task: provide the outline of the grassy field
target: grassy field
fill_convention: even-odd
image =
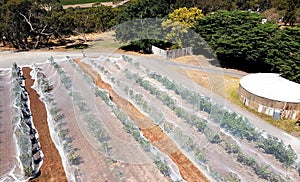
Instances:
[[[64,5],[70,5],[81,4],[92,3],[105,2],[109,2],[113,1],[114,3],[114,0],[61,0],[61,4]]]

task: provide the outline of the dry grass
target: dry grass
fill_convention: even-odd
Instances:
[[[200,66],[200,63],[196,60],[194,56],[186,56],[184,57],[179,57],[174,59],[173,61],[180,63],[193,65],[196,66]]]
[[[229,76],[221,74],[212,73],[206,72],[190,69],[178,69],[180,72],[185,74],[195,82],[200,85],[224,97],[229,98],[227,89],[232,87],[228,87],[233,83],[239,82],[239,80],[240,79]]]
[[[214,60],[206,58],[205,56],[201,55],[187,55],[189,56],[180,57],[173,59],[172,60],[172,61],[184,64],[187,64],[195,66],[211,67],[215,67],[215,66],[219,67],[219,64],[214,61]]]

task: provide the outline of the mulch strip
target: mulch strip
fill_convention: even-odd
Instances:
[[[39,134],[39,139],[42,149],[44,156],[43,164],[41,168],[41,175],[37,178],[30,181],[49,182],[62,182],[67,181],[66,175],[64,169],[62,165],[62,160],[50,136],[47,119],[47,114],[46,109],[44,103],[40,100],[39,96],[35,90],[30,87],[34,84],[34,80],[30,77],[30,72],[32,69],[28,67],[24,67],[22,70],[25,78],[25,87],[29,95],[30,103],[30,107],[34,124]]]

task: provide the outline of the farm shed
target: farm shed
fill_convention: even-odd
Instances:
[[[290,81],[282,77],[278,74],[272,73],[258,73],[254,74],[250,74],[244,77],[240,80],[238,96],[241,102],[242,101],[244,105],[259,112],[272,116],[276,119],[280,118],[299,119],[300,117],[300,84]]]

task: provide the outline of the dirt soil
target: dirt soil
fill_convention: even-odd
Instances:
[[[181,175],[185,180],[190,181],[209,181],[190,160],[181,152],[173,141],[157,126],[147,117],[143,114],[128,101],[121,97],[113,90],[111,86],[103,81],[99,73],[93,70],[91,66],[85,63],[84,63],[77,59],[73,60],[80,66],[83,71],[92,77],[96,85],[103,89],[107,90],[113,102],[118,105],[118,107],[126,111],[130,118],[135,121],[138,126],[141,130],[144,136],[156,147],[162,152],[168,155],[175,163],[178,167]]]
[[[46,109],[44,103],[40,100],[39,96],[35,90],[31,88],[34,82],[30,75],[31,68],[25,67],[22,69],[25,80],[25,87],[29,95],[30,101],[30,107],[34,124],[39,134],[39,140],[43,150],[44,156],[43,164],[41,168],[41,175],[37,178],[31,181],[48,182],[60,182],[67,181],[66,175],[61,162],[61,158],[50,136],[47,120],[47,114]]]
[[[89,8],[95,6],[107,6],[116,7],[121,6],[129,1],[130,0],[126,0],[116,3],[112,2],[114,1],[108,2],[92,3],[77,4],[73,5],[63,5],[64,10],[65,9],[70,8],[74,8],[78,7],[83,8]]]

